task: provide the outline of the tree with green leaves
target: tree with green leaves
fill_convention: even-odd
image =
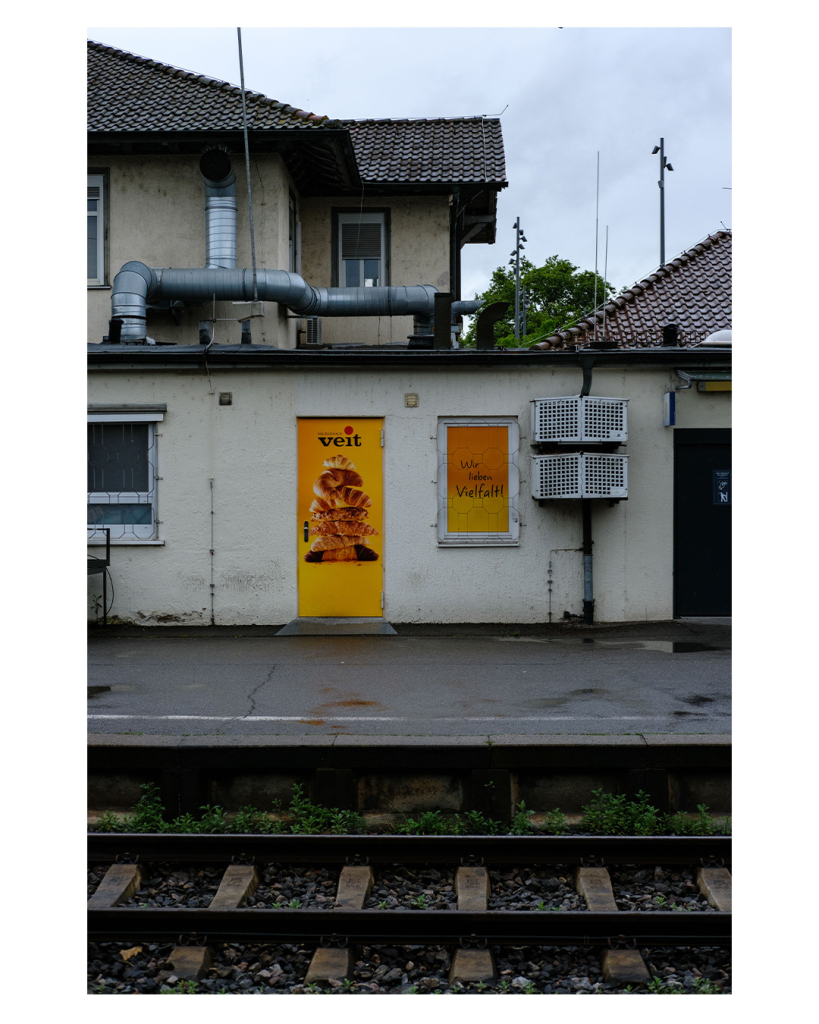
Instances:
[[[614,293],[614,288],[592,271],[581,271],[568,260],[552,255],[539,268],[522,256],[520,264],[521,296],[525,284],[526,294],[526,334],[523,333],[523,304],[521,299],[521,327],[519,340],[515,339],[514,321],[515,301],[515,270],[513,266],[499,267],[493,272],[490,284],[486,291],[475,296],[483,305],[504,300],[509,303],[508,315],[494,325],[496,344],[504,348],[527,347],[570,325],[593,311],[595,304],[595,276],[597,281],[597,302],[598,306]],[[461,344],[467,347],[475,347],[477,315],[474,315],[468,330],[462,335]]]

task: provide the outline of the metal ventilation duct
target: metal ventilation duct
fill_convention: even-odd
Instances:
[[[206,225],[206,269],[234,269],[236,265],[237,200],[235,179],[229,154],[222,149],[214,148],[206,151],[200,161],[200,170],[204,178],[206,201],[205,207]]]
[[[203,269],[150,268],[138,261],[128,261],[114,278],[111,303],[111,316],[122,320],[121,341],[126,342],[144,341],[146,337],[146,309],[149,302],[182,300],[202,303],[211,299],[249,301],[254,299],[253,270],[236,268],[236,188],[229,153],[214,147],[205,152],[200,161],[200,169],[205,180],[206,204],[207,266]],[[307,284],[299,274],[281,270],[258,270],[257,275],[258,300],[281,303],[297,315],[334,317],[349,316],[414,316],[416,330],[431,331],[436,289],[430,285],[356,288],[316,288]]]

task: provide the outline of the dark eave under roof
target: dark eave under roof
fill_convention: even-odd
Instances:
[[[301,194],[306,196],[360,190],[361,182],[349,134],[346,129],[336,128],[310,134],[298,129],[253,130],[248,133],[250,153],[279,153]],[[223,144],[235,155],[244,154],[243,132],[235,130],[200,129],[180,131],[108,132],[88,132],[88,156],[95,158],[112,155],[164,155],[187,154],[200,155],[205,144]]]

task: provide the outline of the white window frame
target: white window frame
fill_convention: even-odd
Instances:
[[[94,546],[105,542],[106,536],[105,531],[110,530],[110,541],[136,542],[156,540],[158,527],[157,486],[158,479],[157,436],[156,424],[164,420],[164,412],[146,412],[142,413],[88,413],[87,423],[149,423],[148,442],[148,467],[150,489],[146,491],[122,492],[88,492],[87,505],[147,504],[152,507],[151,524],[127,524],[98,527],[88,524],[87,533],[87,543]]]
[[[87,200],[92,197],[88,194],[92,189],[98,189],[97,206],[96,213],[87,212],[88,217],[96,216],[97,221],[97,277],[88,277],[87,285],[103,285],[105,281],[105,229],[106,225],[105,194],[105,176],[101,174],[87,174]]]
[[[520,436],[519,422],[516,417],[490,417],[460,416],[440,418],[438,422],[437,444],[438,456],[438,481],[437,486],[438,508],[438,546],[445,547],[519,546],[519,525],[520,474],[518,464]],[[508,507],[509,519],[507,531],[491,533],[449,533],[448,528],[448,515],[447,498],[448,486],[447,431],[450,426],[507,426],[508,460],[508,484],[509,490]]]
[[[343,225],[380,224],[379,267],[379,286],[387,286],[386,215],[382,212],[363,212],[359,213],[337,213],[338,252],[338,271],[339,287],[350,287],[346,280],[346,262],[343,257]],[[359,279],[363,281],[363,259],[358,262],[362,264]],[[359,287],[367,287],[365,284]]]

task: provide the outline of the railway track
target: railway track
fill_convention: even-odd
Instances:
[[[724,837],[456,836],[161,835],[89,833],[88,864],[110,865],[88,903],[88,935],[91,942],[173,942],[162,972],[165,978],[200,980],[209,970],[216,948],[226,943],[297,943],[314,949],[304,981],[308,985],[349,983],[360,948],[386,945],[451,947],[449,983],[485,985],[497,980],[496,949],[507,947],[597,947],[605,980],[640,985],[652,979],[640,949],[663,947],[726,947],[731,939],[730,839]],[[678,909],[618,910],[609,869],[617,865],[674,865],[689,864],[709,912],[685,913]],[[559,865],[572,879],[586,909],[552,913],[533,910],[491,909],[490,870],[497,865],[538,866]],[[450,865],[458,901],[436,910],[365,909],[379,865]],[[326,909],[262,908],[245,905],[259,884],[261,867],[273,863],[338,867],[338,884]],[[206,908],[122,906],[141,890],[149,864],[224,865],[215,894]]]

